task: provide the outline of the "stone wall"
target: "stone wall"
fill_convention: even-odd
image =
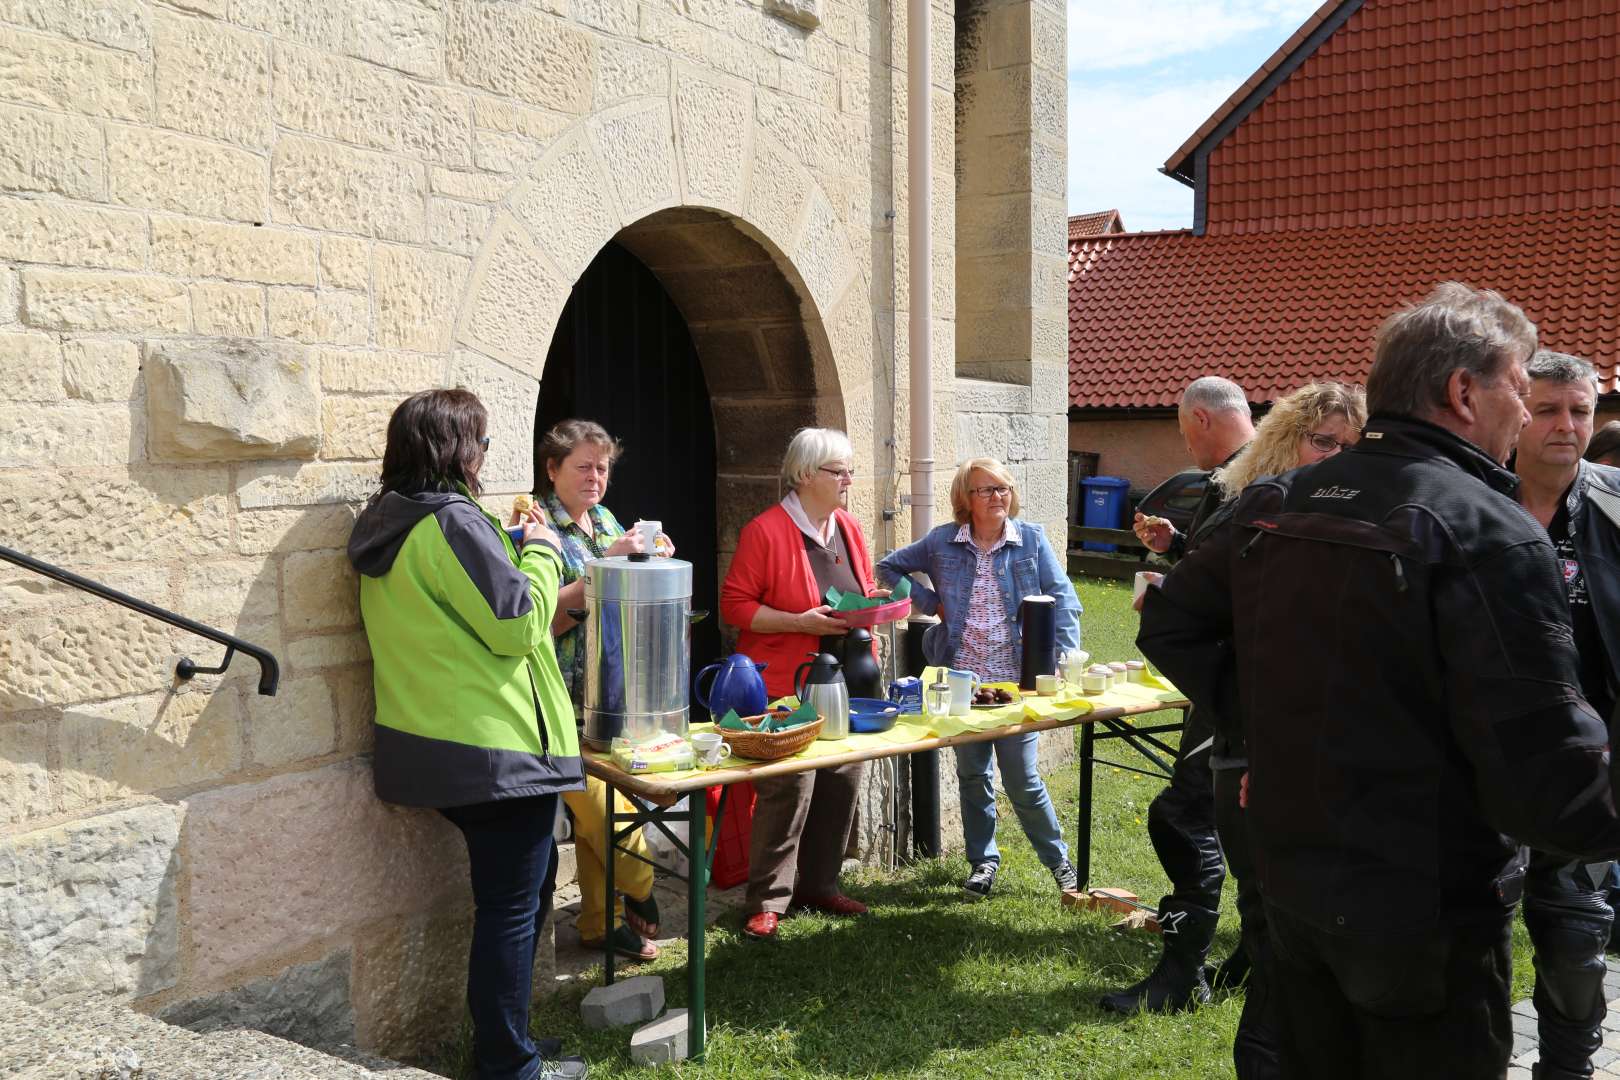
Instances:
[[[0,984],[35,1002],[111,996],[200,1025],[270,1015],[294,1039],[353,1033],[363,1044],[407,1052],[457,1019],[467,900],[459,838],[434,815],[383,806],[369,792],[370,663],[343,547],[357,507],[374,488],[386,416],[403,395],[431,386],[465,384],[491,404],[494,447],[484,476],[494,505],[529,487],[534,408],[550,335],[573,281],[605,242],[647,229],[717,223],[768,256],[745,276],[777,285],[789,317],[729,339],[726,319],[709,320],[699,355],[739,415],[814,416],[850,429],[861,475],[852,504],[879,550],[908,539],[905,518],[883,519],[906,485],[905,84],[904,5],[823,0],[648,0],[38,0],[0,13],[0,542],[265,645],[282,661],[281,692],[259,697],[251,660],[181,685],[171,675],[181,655],[212,664],[219,648],[8,566],[0,583]],[[955,461],[953,9],[934,6],[936,458]],[[769,473],[747,428],[722,433],[730,506],[764,508]],[[724,243],[657,269],[667,284],[689,271],[692,296],[744,276]],[[759,363],[736,362],[731,347],[746,338]]]
[[[1060,555],[1067,547],[1067,458],[1064,446],[1066,419],[1061,413],[1039,409],[1035,400],[1038,391],[1031,386],[966,378],[956,379],[956,440],[960,459],[989,455],[1007,464],[1017,483],[1021,503],[1019,515],[1043,525],[1055,549]]]
[[[1067,409],[1066,102],[1065,9],[1053,0],[973,0],[960,6],[956,34],[957,237],[955,271],[957,306],[957,375],[976,381],[958,386],[971,397],[958,403],[958,441],[971,440],[992,456],[1016,455],[1025,515],[1052,528],[1065,522],[1067,473],[1064,439],[1054,436]],[[982,381],[1021,386],[1023,393],[997,397]]]

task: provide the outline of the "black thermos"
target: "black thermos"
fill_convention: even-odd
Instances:
[[[1035,691],[1037,676],[1055,674],[1057,665],[1056,646],[1056,601],[1050,595],[1025,596],[1020,605],[1020,622],[1022,626],[1022,651],[1019,686],[1022,691]]]

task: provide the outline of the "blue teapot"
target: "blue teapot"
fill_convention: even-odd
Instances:
[[[754,662],[744,654],[736,653],[699,671],[693,681],[693,694],[701,705],[717,720],[729,710],[735,710],[739,717],[756,716],[765,712],[767,702],[766,688],[761,673],[768,665]],[[702,679],[712,672],[716,673],[707,695],[701,690]]]

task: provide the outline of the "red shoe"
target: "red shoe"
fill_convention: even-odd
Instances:
[[[778,932],[779,916],[773,912],[766,911],[757,913],[748,918],[744,925],[744,933],[749,937],[762,940],[774,938]]]
[[[838,916],[857,916],[866,914],[869,910],[867,906],[841,893],[835,893],[824,897],[814,898],[795,898],[794,906]]]

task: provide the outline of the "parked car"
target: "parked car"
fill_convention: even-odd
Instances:
[[[1136,508],[1142,515],[1166,517],[1181,533],[1187,531],[1196,508],[1204,493],[1210,475],[1205,471],[1193,469],[1180,472],[1159,484],[1140,500]]]

